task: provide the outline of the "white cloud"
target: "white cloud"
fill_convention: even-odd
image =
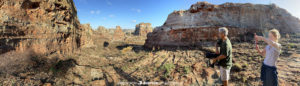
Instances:
[[[140,13],[142,11],[139,9],[137,9],[137,12]]]
[[[100,14],[101,12],[102,11],[98,10],[97,9],[96,14]]]
[[[116,16],[112,14],[110,14],[110,15],[108,16],[112,18]]]
[[[132,20],[132,23],[136,23],[136,20]]]
[[[110,5],[111,7],[112,3],[108,0],[106,0],[107,5]]]
[[[102,12],[100,10],[96,10],[95,12],[95,10],[91,10],[90,13],[93,14],[100,14]]]
[[[108,19],[106,17],[102,17],[103,21],[104,20]]]
[[[96,12],[93,10],[89,12],[92,14],[94,14]]]
[[[139,13],[143,10],[140,9],[132,8],[131,10]]]

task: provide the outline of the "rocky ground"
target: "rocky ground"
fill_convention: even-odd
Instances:
[[[61,54],[57,52],[46,55],[36,55],[29,50],[22,52],[12,51],[7,53],[1,54],[1,61],[0,68],[5,70],[0,72],[0,81],[1,85],[43,85],[47,86],[56,85],[92,85],[96,86],[107,85],[147,85],[158,85],[156,84],[165,85],[208,85],[210,86],[221,85],[221,82],[219,78],[219,72],[217,67],[213,68],[207,67],[206,63],[207,59],[203,57],[206,52],[213,52],[213,46],[209,43],[200,48],[192,47],[172,47],[160,49],[147,49],[143,48],[145,37],[139,36],[127,36],[122,40],[114,41],[100,35],[94,34],[93,38],[95,45],[91,47],[82,48],[72,53],[66,54]],[[260,69],[263,58],[256,53],[252,42],[233,42],[233,55],[234,65],[231,70],[231,76],[230,85],[240,86],[243,85],[261,85],[259,77],[260,75]],[[281,43],[283,46],[283,50],[277,65],[278,68],[280,85],[295,86],[300,85],[300,74],[299,70],[300,56],[299,44],[300,40],[300,34],[290,35],[290,38],[282,38]],[[261,43],[262,47],[265,44]]]
[[[213,52],[213,42],[207,42],[208,39],[213,40],[217,35],[210,32],[216,32],[217,26],[228,26],[230,31],[233,33],[248,32],[246,33],[261,32],[250,29],[259,25],[267,26],[262,28],[281,28],[280,31],[287,33],[298,31],[298,24],[299,20],[292,16],[283,9],[279,8],[274,5],[262,5],[242,4],[226,3],[222,5],[214,5],[204,2],[200,2],[192,5],[190,9],[185,11],[175,11],[171,13],[164,25],[153,30],[150,23],[141,23],[136,26],[136,31],[125,30],[118,26],[112,29],[106,29],[100,26],[97,30],[93,30],[89,24],[80,24],[77,15],[77,10],[72,0],[0,0],[0,86],[32,86],[41,85],[50,86],[52,85],[57,86],[74,85],[83,86],[90,85],[94,86],[111,85],[210,85],[221,85],[218,68],[208,68],[205,62],[209,59],[204,58],[205,52]],[[253,42],[233,42],[234,65],[232,69],[230,85],[261,85],[259,78],[260,68],[263,58],[257,54],[254,48]],[[300,52],[300,33],[296,34],[291,34],[280,41],[283,46],[283,50],[278,62],[279,76],[280,85],[300,85],[300,74],[299,70]],[[203,47],[158,47],[162,44],[156,44],[159,43],[177,46],[183,44],[182,46],[200,45]],[[252,38],[251,34],[239,34],[241,39],[248,37]],[[256,20],[262,20],[261,16],[266,20],[276,22],[265,22],[266,25]],[[181,19],[190,19],[196,21],[180,22]],[[219,20],[216,22],[211,22],[215,19]],[[236,17],[237,13],[242,16]],[[229,15],[226,10],[230,10]],[[264,11],[266,10],[276,10],[274,11]],[[207,25],[212,27],[202,27]],[[208,34],[204,31],[210,31]],[[262,9],[256,7],[264,7]],[[221,15],[213,15],[217,13]],[[235,37],[229,35],[233,39]],[[249,15],[254,17],[247,17]],[[239,28],[234,30],[230,29]]]

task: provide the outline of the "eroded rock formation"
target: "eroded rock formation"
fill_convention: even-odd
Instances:
[[[137,24],[135,30],[134,35],[145,36],[150,32],[152,32],[152,28],[151,23],[139,23],[141,24]]]
[[[78,30],[80,24],[77,17],[77,12],[73,2],[73,0],[1,0],[0,3],[0,53],[6,52],[10,50],[24,50],[28,48],[37,48],[41,53],[54,52],[56,51],[64,53],[66,51],[71,51],[80,46],[81,45],[76,43],[80,40]]]
[[[125,36],[125,34],[122,30],[120,26],[116,26],[116,30],[115,28],[113,35],[113,40],[122,40]]]
[[[110,32],[103,26],[99,26],[96,31],[99,33],[104,33],[102,34],[107,33]]]
[[[94,46],[94,44],[92,38],[93,34],[93,30],[90,25],[91,24],[82,24],[80,27],[80,44],[79,42],[80,46],[80,47],[84,48],[85,47],[89,47]]]
[[[278,29],[282,33],[300,32],[300,20],[289,13],[284,9],[280,8],[273,4],[269,5],[255,4],[245,3],[247,4],[233,3],[226,3],[219,5],[215,5],[205,2],[198,2],[192,5],[189,10],[185,10],[175,11],[169,15],[166,21],[162,26],[155,28],[152,33],[148,34],[145,46],[149,48],[155,47],[170,46],[189,46],[203,43],[200,41],[215,40],[217,37],[217,28],[221,27],[225,27],[229,28],[229,35],[230,39],[235,40],[252,40],[254,32],[262,34],[266,32],[270,29],[274,28]]]

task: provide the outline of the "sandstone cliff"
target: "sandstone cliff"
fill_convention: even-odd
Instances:
[[[94,45],[92,38],[92,37],[94,33],[92,32],[94,32],[90,25],[91,24],[82,24],[80,27],[80,35],[79,33],[80,37],[80,42],[79,40],[80,47],[84,48],[85,47],[90,47]]]
[[[145,36],[150,32],[152,32],[152,28],[151,23],[139,23],[141,24],[137,24],[134,32],[134,35]]]
[[[217,37],[217,28],[221,27],[225,27],[229,28],[229,35],[230,39],[235,40],[252,40],[253,34],[254,32],[262,34],[268,30],[274,28],[278,29],[282,33],[300,32],[300,20],[289,13],[284,9],[280,8],[273,4],[269,5],[255,4],[245,3],[247,4],[233,3],[226,3],[219,5],[215,5],[205,2],[198,2],[192,5],[189,10],[185,10],[175,11],[169,15],[166,21],[162,26],[155,28],[152,33],[148,34],[145,46],[151,48],[151,47],[168,46],[186,46],[197,45],[203,43],[200,41],[215,40]]]
[[[66,51],[71,51],[80,46],[81,45],[76,43],[81,40],[80,39],[78,31],[80,24],[77,17],[77,11],[74,5],[73,0],[1,0],[0,3],[0,46],[0,52],[6,52],[10,50],[16,50],[14,49],[24,50],[28,48],[42,48],[37,50],[42,53],[59,51],[59,52],[63,53]]]

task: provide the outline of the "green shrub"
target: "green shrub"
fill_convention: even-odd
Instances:
[[[159,68],[159,71],[164,71],[164,77],[168,77],[173,70],[175,69],[175,65],[171,63],[167,63],[165,64]]]
[[[185,66],[184,69],[184,73],[187,74],[191,72],[191,68],[189,66]]]
[[[242,66],[238,63],[235,63],[232,68],[232,71],[236,72],[240,72],[242,70]]]

